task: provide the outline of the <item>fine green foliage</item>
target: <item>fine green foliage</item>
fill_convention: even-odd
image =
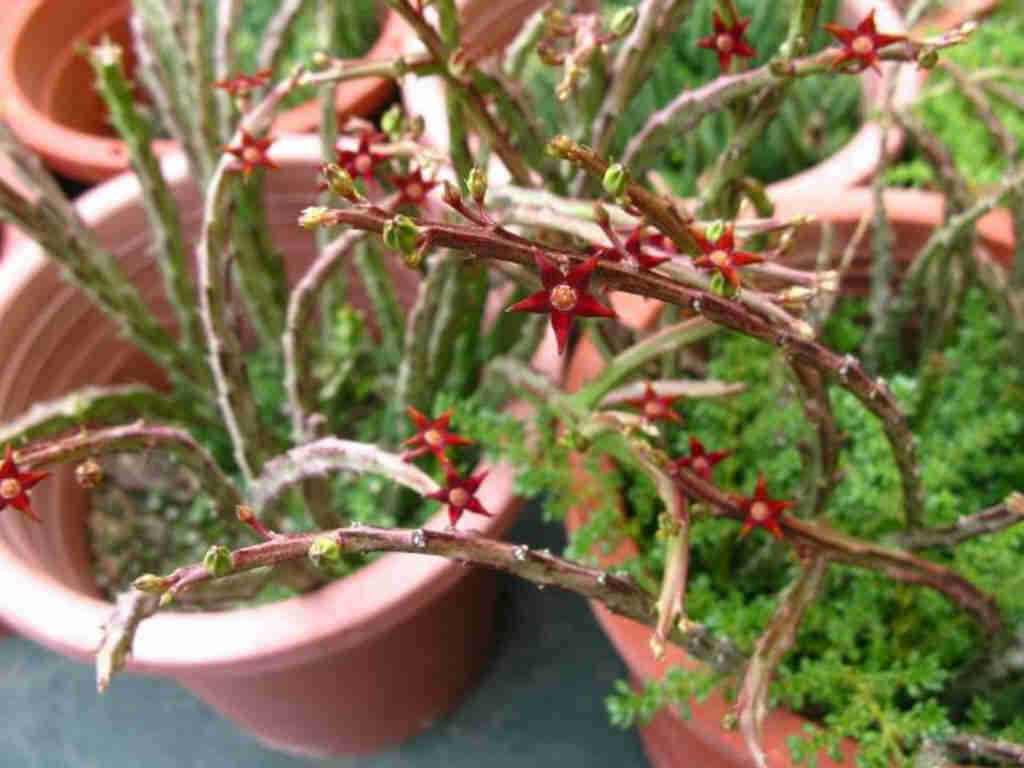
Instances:
[[[766,183],[786,178],[823,160],[850,139],[860,120],[858,112],[860,94],[855,78],[816,76],[795,82],[777,120],[772,121],[762,139],[751,149],[749,175]],[[691,13],[673,38],[668,51],[658,61],[652,73],[620,119],[612,155],[620,155],[628,139],[642,127],[648,116],[668,103],[681,91],[701,86],[721,74],[716,53],[696,46],[699,39],[710,35],[714,0],[696,0]],[[719,157],[736,125],[732,115],[722,112],[706,117],[696,129],[667,149],[657,167],[677,194],[688,195],[695,193],[698,176]],[[740,0],[736,4],[742,16],[753,18],[746,35],[758,54],[753,60],[743,60],[753,67],[765,64],[785,38],[788,15],[784,4]],[[560,70],[543,64],[535,54],[530,58],[524,78],[541,120],[551,135],[563,131],[570,122],[563,104],[554,97],[555,86],[561,76]],[[811,40],[811,52],[827,47],[833,39],[820,27]],[[826,22],[836,18],[837,0],[824,0],[820,17]],[[617,7],[636,4],[632,2],[606,3],[605,12],[609,17]]]
[[[925,125],[951,152],[957,168],[971,184],[984,188],[994,185],[1009,168],[1009,160],[997,138],[991,134],[968,99],[962,94],[951,76],[939,69],[929,74],[927,90],[915,111]],[[1020,3],[1004,2],[992,16],[982,21],[967,43],[950,50],[947,58],[968,72],[988,73],[980,83],[990,101],[992,110],[1006,129],[1020,142],[1024,142],[1024,110],[989,89],[989,83],[1021,95],[1020,69],[1024,66],[1024,23]],[[916,151],[911,150],[902,162],[890,168],[886,178],[888,183],[928,187],[934,178],[931,169]]]
[[[859,741],[858,766],[900,765],[926,737],[939,735],[953,726],[1009,737],[1022,729],[1016,703],[1024,690],[1017,682],[995,698],[979,690],[970,714],[962,711],[964,681],[956,676],[989,648],[970,619],[934,591],[896,583],[877,573],[832,565],[818,600],[808,608],[795,647],[777,670],[769,702],[800,712],[821,723],[821,728],[791,737],[793,759],[805,761],[846,736]],[[930,493],[925,523],[939,527],[1002,500],[1024,478],[1024,372],[1006,358],[1008,350],[998,317],[980,291],[968,295],[958,337],[943,353],[946,372],[937,403],[919,431],[924,482]],[[799,498],[802,493],[801,442],[811,439],[786,367],[777,350],[749,339],[729,335],[710,341],[710,378],[758,382],[739,395],[722,402],[697,401],[686,411],[687,427],[670,435],[673,455],[685,452],[689,433],[698,436],[709,450],[735,451],[714,470],[718,486],[749,495],[759,469],[765,471],[773,498]],[[758,532],[739,541],[734,521],[700,518],[692,530],[691,571],[686,603],[688,616],[728,635],[748,654],[776,606],[778,591],[791,581],[795,567],[787,547]],[[879,423],[863,417],[855,398],[835,387],[831,394],[838,424],[847,438],[840,458],[844,477],[826,511],[827,522],[862,538],[885,541],[903,527],[900,483]],[[573,537],[570,552],[580,554],[629,534],[641,551],[626,567],[657,583],[665,552],[655,535],[657,503],[651,483],[640,474],[604,470],[600,481],[609,494],[617,485],[627,504],[624,524],[615,510],[599,510]],[[1024,532],[1019,527],[965,543],[953,551],[928,553],[995,595],[1010,627],[1024,626],[1024,601],[1019,564],[1024,547]],[[681,705],[710,686],[706,674],[676,670],[666,683],[651,682],[640,694],[621,684],[607,703],[613,722],[625,726],[650,716],[664,702]],[[841,303],[825,336],[855,351],[862,301]],[[914,374],[890,372],[893,392],[912,408],[919,393]]]

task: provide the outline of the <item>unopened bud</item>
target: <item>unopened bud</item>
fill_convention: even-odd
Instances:
[[[328,187],[333,193],[342,198],[348,200],[353,201],[361,199],[361,195],[356,187],[351,175],[344,169],[336,163],[328,163],[321,168],[322,172]]]
[[[99,486],[103,479],[104,474],[102,466],[93,458],[88,458],[76,466],[75,471],[75,478],[78,485],[85,489],[93,489]]]
[[[92,48],[93,61],[100,67],[105,69],[114,68],[119,68],[122,64],[122,60],[123,52],[121,47],[108,38],[104,38],[100,43]]]
[[[814,295],[813,291],[804,286],[791,286],[779,292],[778,297],[782,304],[789,306],[792,305],[801,305]]]
[[[444,179],[442,189],[442,200],[448,205],[452,207],[457,208],[462,204],[462,194],[458,187],[447,180]]]
[[[209,548],[204,556],[202,563],[205,568],[215,577],[219,577],[232,573],[233,567],[230,549],[222,545],[214,545]]]
[[[619,8],[612,16],[609,27],[610,31],[616,36],[621,37],[630,33],[635,25],[638,17],[638,10],[633,6]]]
[[[739,719],[737,715],[734,711],[729,711],[722,717],[721,726],[723,730],[732,731],[737,730],[739,723]]]
[[[412,255],[416,250],[420,236],[420,231],[413,220],[402,214],[398,214],[384,225],[382,235],[385,245],[390,249],[406,255]]]
[[[838,290],[839,278],[839,273],[835,270],[828,270],[818,273],[818,286],[821,291],[830,293],[834,293]]]
[[[553,137],[548,143],[546,148],[547,154],[557,157],[568,158],[575,147],[575,142],[568,136],[563,134]]]
[[[610,195],[617,197],[624,192],[629,182],[628,174],[622,163],[615,163],[608,166],[604,174],[602,181],[602,185],[605,191]]]
[[[398,104],[394,104],[381,116],[381,129],[390,136],[395,137],[401,135],[404,125],[404,114],[402,109]]]
[[[340,559],[341,554],[338,543],[333,537],[327,536],[320,536],[313,541],[308,549],[307,554],[312,563],[318,567],[323,567],[329,564],[337,563]]]
[[[315,230],[322,226],[331,224],[331,217],[329,209],[323,206],[311,206],[302,210],[298,220],[299,226],[311,230]]]
[[[918,65],[921,69],[930,70],[936,66],[938,59],[938,53],[936,49],[931,47],[928,47],[921,50],[917,56],[916,61]]]
[[[136,578],[133,582],[133,587],[141,591],[153,594],[161,594],[165,592],[167,588],[167,583],[165,579],[157,575],[151,573],[147,573]]]
[[[487,192],[488,184],[486,174],[480,167],[474,166],[470,171],[465,182],[470,193],[478,204],[482,205]]]
[[[255,516],[253,510],[247,505],[237,505],[235,511],[236,517],[240,522],[248,524],[254,520]]]
[[[174,600],[174,592],[168,591],[162,594],[159,600],[158,604],[160,608],[166,607],[168,605]]]
[[[732,298],[736,292],[736,287],[720,273],[715,273],[710,280],[710,291],[717,295],[726,298]]]
[[[721,220],[715,220],[708,224],[705,231],[705,236],[708,240],[715,241],[719,240],[725,231],[725,223]]]
[[[416,139],[422,136],[425,131],[425,118],[421,115],[415,115],[410,120],[407,132],[412,139]]]
[[[319,71],[327,68],[330,63],[330,58],[328,54],[323,51],[315,51],[311,57],[311,66],[314,71]]]
[[[461,46],[457,46],[450,54],[448,60],[448,71],[455,79],[462,80],[468,72],[471,65],[466,49]]]

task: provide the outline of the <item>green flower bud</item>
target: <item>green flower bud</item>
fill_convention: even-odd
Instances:
[[[916,59],[917,64],[921,69],[930,70],[936,66],[938,59],[938,53],[936,49],[931,47],[928,47],[921,50]]]
[[[558,135],[549,140],[546,148],[547,154],[557,157],[568,158],[573,150],[575,143],[571,138],[565,135]]]
[[[614,163],[609,165],[604,174],[602,181],[603,189],[610,195],[617,197],[621,195],[625,190],[629,182],[628,173],[622,164],[618,163]]]
[[[402,214],[398,214],[393,218],[384,224],[382,235],[383,241],[387,247],[404,255],[409,256],[415,253],[420,237],[420,231],[413,220]]]
[[[298,219],[299,226],[308,229],[313,230],[330,223],[330,219],[329,208],[322,206],[311,206],[303,209]]]
[[[159,607],[161,608],[165,607],[171,603],[174,599],[174,593],[169,591],[162,594],[159,600]]]
[[[466,182],[467,187],[476,202],[482,205],[487,192],[488,184],[486,174],[481,168],[474,166],[470,171],[467,177]]]
[[[310,560],[318,567],[323,567],[329,564],[337,563],[340,559],[341,554],[338,542],[333,537],[325,536],[320,536],[313,541],[310,546],[307,553]]]
[[[635,25],[639,14],[634,6],[619,8],[611,18],[609,29],[616,36],[621,37],[630,33]]]
[[[720,273],[716,273],[711,277],[710,286],[710,290],[717,295],[726,298],[732,298],[736,292],[735,286],[730,282]]]
[[[404,127],[405,118],[403,110],[398,104],[394,104],[381,116],[381,126],[384,132],[393,137],[399,136],[402,132]]]
[[[330,63],[330,57],[325,51],[317,51],[312,54],[311,61],[311,68],[315,71],[319,71],[325,69]]]
[[[213,545],[207,551],[203,559],[203,565],[214,577],[218,577],[226,575],[232,572],[233,568],[230,549],[222,545]]]
[[[167,583],[165,579],[154,574],[147,573],[136,578],[133,582],[133,587],[139,590],[153,594],[161,594],[165,592],[167,588]]]
[[[330,163],[322,167],[322,172],[329,189],[335,194],[344,199],[352,201],[359,200],[362,196],[356,187],[354,182],[350,174],[336,163]]]
[[[705,237],[712,242],[718,241],[724,233],[726,225],[724,221],[720,220],[715,220],[708,225],[705,231]]]

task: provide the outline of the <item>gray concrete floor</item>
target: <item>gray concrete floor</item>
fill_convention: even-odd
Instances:
[[[452,714],[412,742],[371,756],[345,760],[316,761],[286,756],[267,750],[172,682],[131,676],[118,677],[103,697],[96,696],[92,668],[62,658],[19,637],[0,637],[0,766],[15,768],[114,768],[144,766],[150,768],[278,768],[322,765],[370,768],[485,766],[491,768],[546,766],[591,768],[645,766],[646,762],[636,732],[611,728],[603,704],[614,680],[625,676],[625,670],[580,597],[552,589],[542,590],[506,576],[499,601],[499,627],[493,656],[478,686]],[[559,552],[565,541],[559,526],[541,524],[536,506],[530,505],[508,538]]]

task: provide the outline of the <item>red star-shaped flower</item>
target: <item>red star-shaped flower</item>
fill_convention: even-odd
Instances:
[[[645,228],[641,225],[631,231],[621,248],[596,246],[591,249],[592,253],[599,258],[612,261],[620,261],[639,270],[648,270],[670,259],[670,257],[649,255],[643,251],[643,246],[650,245],[662,248],[664,244],[661,240],[662,235],[643,235]]]
[[[625,403],[643,412],[644,416],[651,421],[670,421],[681,422],[683,418],[672,408],[679,396],[658,396],[649,382],[646,382],[644,393],[642,397],[625,400]]]
[[[763,257],[757,254],[735,250],[733,230],[730,226],[713,243],[702,234],[692,229],[690,231],[703,254],[694,259],[694,265],[702,269],[713,269],[719,272],[735,286],[739,286],[740,280],[736,267],[764,261]]]
[[[825,29],[838,39],[843,49],[830,67],[834,70],[851,60],[860,61],[859,66],[855,71],[860,72],[869,66],[881,75],[881,68],[879,63],[878,50],[890,44],[906,40],[905,35],[885,35],[877,32],[874,17],[875,10],[873,8],[855,28],[847,28],[833,24],[824,24]]]
[[[272,73],[271,69],[263,69],[251,75],[246,73],[239,73],[214,83],[213,87],[225,90],[232,95],[245,95],[255,89],[268,83]]]
[[[402,454],[402,459],[408,461],[427,453],[433,453],[445,466],[450,466],[450,462],[445,453],[446,447],[450,445],[470,445],[473,441],[468,438],[451,433],[448,428],[453,411],[450,409],[441,414],[436,420],[432,420],[412,406],[408,406],[406,410],[408,417],[416,425],[417,433],[403,442],[402,445],[413,449]]]
[[[478,488],[487,474],[486,470],[475,475],[462,478],[451,468],[447,469],[445,486],[433,493],[426,494],[426,498],[433,499],[448,505],[448,513],[451,526],[455,527],[462,514],[467,511],[485,516],[490,516],[475,495]]]
[[[19,510],[32,519],[40,521],[32,510],[27,492],[50,473],[46,472],[20,472],[14,461],[10,445],[6,445],[4,459],[0,467],[0,511],[9,505]]]
[[[240,163],[230,170],[243,172],[244,178],[248,178],[254,168],[260,166],[275,169],[279,167],[268,155],[268,150],[273,141],[271,138],[257,139],[244,130],[241,131],[242,142],[240,146],[224,147],[223,151],[234,155]]]
[[[506,311],[522,311],[540,313],[550,313],[551,325],[555,333],[559,354],[565,351],[573,316],[600,317],[615,317],[615,312],[603,305],[587,291],[591,275],[598,262],[597,258],[591,258],[564,274],[538,250],[534,250],[534,258],[544,289],[508,307]]]
[[[740,19],[731,26],[727,26],[716,10],[713,14],[713,24],[714,34],[698,40],[698,46],[713,50],[717,53],[722,71],[727,72],[733,55],[746,58],[753,58],[757,53],[744,38],[746,28],[752,19]]]
[[[361,176],[368,185],[374,181],[374,170],[376,166],[389,160],[388,155],[372,152],[370,142],[386,138],[381,134],[367,130],[360,134],[358,146],[355,151],[347,150],[336,147],[335,152],[338,165],[347,171],[353,179]]]
[[[438,185],[439,181],[428,181],[423,178],[421,169],[417,169],[403,176],[394,176],[391,180],[399,192],[398,206],[405,203],[418,206],[422,205],[431,189]]]
[[[724,451],[708,452],[700,441],[691,435],[690,440],[690,453],[672,461],[671,466],[676,470],[685,467],[689,468],[704,480],[710,482],[713,468],[732,452]]]
[[[745,520],[739,535],[744,537],[753,527],[759,527],[766,530],[777,539],[781,539],[783,535],[779,522],[783,511],[793,506],[795,502],[784,500],[776,500],[768,498],[765,487],[765,480],[763,474],[759,472],[758,480],[753,497],[736,497],[734,500],[745,514]]]

